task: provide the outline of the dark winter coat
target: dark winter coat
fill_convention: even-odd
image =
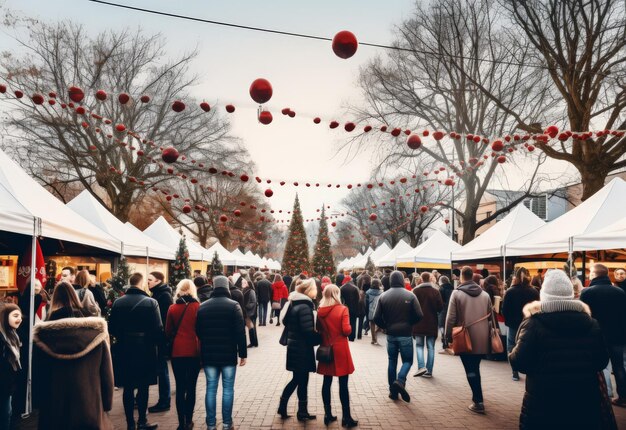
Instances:
[[[358,288],[351,282],[346,282],[340,289],[341,298],[343,303],[348,309],[351,317],[356,318],[359,314],[359,300],[360,300]]]
[[[440,327],[445,327],[445,321],[447,314],[448,307],[451,295],[454,290],[453,284],[447,283],[440,286],[440,293],[442,297],[443,304],[443,308],[439,314],[438,321]]]
[[[261,279],[256,285],[257,300],[261,304],[266,304],[270,302],[272,295],[272,284],[266,279]]]
[[[81,318],[85,316],[82,312],[82,310],[76,309],[69,307],[62,307],[55,310],[49,314],[48,321],[54,321],[59,320],[65,318]]]
[[[376,325],[386,330],[387,335],[405,337],[412,336],[412,327],[422,319],[423,315],[419,302],[415,295],[405,289],[403,284],[399,283],[391,286],[391,288],[380,296],[374,315],[374,321]]]
[[[200,355],[199,348],[199,342],[196,333],[196,327],[197,313],[200,305],[199,302],[189,295],[186,295],[179,298],[169,309],[166,322],[165,333],[172,345],[171,357],[197,357]]]
[[[489,318],[476,323],[481,318],[492,313],[493,309],[489,295],[479,286],[472,281],[461,283],[451,296],[446,321],[446,327],[445,331],[448,341],[452,342],[452,331],[453,327],[459,326],[467,324],[473,324],[466,330],[468,330],[472,346],[472,350],[471,354],[478,355],[489,354],[491,351]]]
[[[383,286],[383,292],[385,292],[390,289],[390,276],[387,274],[385,274],[381,279],[381,283]]]
[[[504,295],[501,312],[505,319],[506,326],[513,328],[518,328],[523,319],[523,309],[526,304],[540,299],[539,291],[529,285],[524,285],[518,284],[509,288]]]
[[[293,372],[316,372],[316,363],[314,351],[314,346],[319,345],[321,339],[315,329],[315,324],[313,312],[313,301],[307,296],[298,292],[290,293],[290,301],[289,306],[283,319],[283,323],[287,332],[287,354],[286,369]]]
[[[16,356],[12,353],[11,348],[9,343],[2,333],[0,333],[0,398],[3,397],[12,395],[17,387],[18,379],[20,371],[20,367],[15,363],[16,370],[12,363],[16,360]]]
[[[167,314],[169,307],[173,304],[172,289],[169,285],[162,283],[149,290],[153,298],[157,301],[162,322],[164,325],[167,319]]]
[[[527,317],[519,327],[516,346],[509,355],[510,362],[514,368],[527,375],[525,393],[520,418],[520,429],[600,429],[600,391],[597,373],[607,366],[608,358],[598,323],[591,318],[589,308],[581,302],[576,302],[584,311],[571,311],[541,312],[541,302],[532,302],[523,309]]]
[[[199,301],[202,303],[206,301],[210,298],[211,295],[213,290],[213,286],[209,284],[206,284],[197,289],[197,293]]]
[[[581,294],[580,300],[590,306],[592,316],[599,324],[604,336],[605,341],[608,346],[617,345],[626,345],[626,295],[621,289],[616,287],[611,284],[609,277],[598,277],[592,280],[589,287],[584,289]]]
[[[359,304],[358,308],[357,317],[361,318],[366,316],[366,298],[365,293],[363,290],[359,289]]]
[[[94,286],[88,286],[88,290],[91,291],[93,295],[95,300],[99,307],[102,315],[103,313],[104,315],[107,304],[107,300],[103,289],[101,285],[98,285]]]
[[[443,307],[443,301],[439,290],[430,283],[424,283],[415,287],[412,291],[418,300],[424,317],[413,328],[413,336],[433,336],[437,337],[438,333],[438,313],[442,311]]]
[[[38,385],[41,396],[38,429],[43,430],[89,430],[114,429],[105,411],[111,411],[113,396],[113,374],[106,321],[98,316],[87,318],[69,318],[41,323],[34,327],[33,339],[36,350],[33,367],[38,369]]]
[[[343,376],[352,374],[355,370],[349,347],[348,337],[351,333],[352,329],[349,319],[349,313],[347,307],[340,305],[321,307],[318,311],[317,322],[317,328],[318,332],[321,336],[321,346],[331,346],[333,353],[333,361],[330,363],[318,363],[317,373],[329,376]]]
[[[292,276],[286,275],[282,277],[282,280],[287,288],[288,289],[291,284],[293,280]]]
[[[125,295],[117,299],[113,304],[109,318],[109,331],[116,341],[113,347],[113,356],[116,386],[120,387],[146,385],[155,385],[157,381],[157,347],[164,344],[164,331],[157,301],[139,288],[132,287],[127,290]]]
[[[243,292],[244,303],[245,313],[247,317],[252,320],[256,319],[257,313],[257,298],[256,293],[251,286],[244,289]]]
[[[231,299],[229,291],[224,288],[214,289],[210,299],[200,305],[197,315],[196,330],[201,349],[201,361],[204,366],[237,366],[237,357],[247,358],[246,336],[243,312],[238,302]]]
[[[245,321],[246,315],[247,317],[246,312],[243,293],[241,289],[231,284],[229,288],[230,298],[235,301],[239,304],[243,314],[244,319]]]
[[[616,286],[622,289],[626,295],[626,280],[625,280],[621,282],[616,282]]]

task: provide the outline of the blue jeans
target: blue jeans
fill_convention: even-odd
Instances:
[[[416,349],[417,353],[418,369],[426,367],[428,372],[432,374],[433,370],[435,354],[435,344],[436,336],[416,336]],[[427,349],[427,362],[425,367],[424,365],[424,348],[425,342]]]
[[[171,392],[169,374],[168,361],[163,355],[159,354],[158,359],[157,367],[158,385],[158,391],[159,393],[158,404],[164,406],[170,406],[171,400]]]
[[[222,406],[222,415],[224,427],[227,428],[231,427],[233,423],[232,416],[234,397],[234,384],[236,373],[236,366],[225,366],[221,367],[207,366],[204,369],[206,380],[206,389],[205,406],[207,415],[206,422],[207,426],[211,427],[216,426],[217,391],[221,373],[223,385]]]
[[[395,336],[387,335],[387,342],[388,364],[388,381],[390,388],[397,379],[404,384],[406,383],[406,379],[412,365],[413,359],[413,342],[411,336]],[[397,371],[398,353],[401,356],[402,364],[400,372],[396,373]]]
[[[9,430],[10,428],[11,416],[12,412],[11,403],[12,397],[3,395],[0,398],[0,430]]]
[[[261,325],[266,325],[268,307],[268,303],[259,303],[258,307],[259,309],[258,313],[259,323]]]
[[[509,353],[512,351],[516,344],[516,337],[519,327],[508,327],[507,325],[508,330],[507,331],[507,352]],[[513,372],[517,371],[512,367]]]

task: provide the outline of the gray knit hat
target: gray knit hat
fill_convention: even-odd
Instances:
[[[573,300],[574,298],[573,284],[565,272],[561,270],[549,270],[545,276],[542,285],[540,293],[540,298],[541,302],[564,300]]]
[[[229,282],[227,277],[223,276],[217,276],[213,278],[213,285],[214,289],[222,288],[227,289],[229,289]]]

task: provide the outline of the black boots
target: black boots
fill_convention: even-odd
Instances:
[[[316,416],[308,413],[308,401],[299,401],[299,405],[298,409],[297,416],[298,421],[305,421],[312,420],[316,419]]]
[[[325,411],[324,418],[324,424],[327,426],[331,423],[337,420],[337,417],[332,415],[332,409],[330,404],[324,404],[324,413]]]
[[[351,428],[355,427],[358,425],[358,421],[355,420],[351,417],[350,408],[348,404],[347,407],[342,405],[342,411],[343,415],[342,420],[342,427]]]
[[[287,412],[288,399],[281,397],[280,400],[279,407],[277,413],[282,417],[280,418],[284,420],[291,417]]]

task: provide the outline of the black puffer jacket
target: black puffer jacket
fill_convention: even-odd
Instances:
[[[590,307],[593,317],[597,320],[603,333],[607,345],[622,345],[626,344],[626,294],[619,288],[612,285],[609,278],[605,277],[598,277],[592,280],[589,287],[584,289],[579,299]]]
[[[161,283],[150,290],[152,298],[156,300],[158,304],[162,322],[164,323],[167,319],[167,314],[169,307],[173,304],[172,289],[169,285]]]
[[[270,302],[271,298],[271,283],[267,279],[263,279],[256,283],[256,290],[258,303],[262,304],[266,304]]]
[[[283,321],[288,334],[286,370],[297,372],[316,372],[316,363],[314,351],[314,346],[320,344],[320,336],[315,330],[315,324],[313,312],[313,303],[311,299],[303,294],[295,292],[290,294],[290,302],[289,307]]]
[[[541,302],[534,302],[527,305],[524,310],[526,315],[532,315],[523,321],[519,328],[516,345],[509,357],[513,367],[523,373],[527,374],[526,387],[520,418],[520,429],[600,429],[600,394],[598,374],[608,364],[608,357],[598,323],[590,317],[589,307],[579,302],[573,302],[577,306],[582,305],[580,311],[568,310],[545,313],[541,311]]]
[[[214,289],[210,299],[200,305],[197,314],[196,331],[201,347],[201,358],[203,366],[232,366],[237,365],[237,357],[247,358],[247,351],[245,327],[243,313],[240,305],[230,298],[229,290],[223,288]]]
[[[505,319],[506,326],[512,328],[518,328],[523,319],[523,309],[526,304],[540,299],[539,291],[529,285],[516,284],[509,288],[504,295],[501,313]]]
[[[243,314],[244,319],[245,319],[247,315],[246,314],[245,306],[243,293],[241,289],[234,286],[234,285],[230,284],[229,290],[230,296],[231,299],[236,301],[240,306]]]
[[[387,330],[387,335],[396,336],[408,337],[412,336],[412,328],[424,317],[417,297],[412,293],[405,289],[403,284],[397,284],[391,284],[391,288],[380,296],[376,309],[374,317],[375,325]]]
[[[212,285],[208,284],[206,284],[197,289],[197,293],[199,301],[202,303],[208,300],[211,296],[213,289]]]
[[[359,314],[359,304],[360,300],[358,288],[351,282],[349,282],[340,287],[340,292],[342,301],[344,305],[348,308],[350,317],[355,319]]]

